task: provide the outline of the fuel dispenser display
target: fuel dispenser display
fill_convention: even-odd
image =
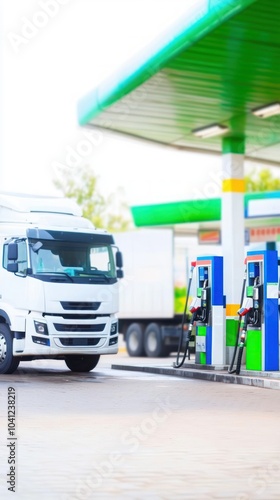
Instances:
[[[246,346],[246,356],[245,364],[247,370],[279,370],[279,331],[278,308],[278,259],[277,252],[272,250],[268,250],[261,252],[248,252],[246,259],[247,273],[246,293],[244,295],[243,302],[238,312],[240,319],[241,329],[237,362],[236,369],[236,373],[239,374],[244,350]]]

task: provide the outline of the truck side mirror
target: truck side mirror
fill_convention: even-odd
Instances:
[[[8,246],[8,260],[11,260],[16,261],[18,258],[18,244],[16,243],[9,243]]]
[[[7,271],[15,273],[18,272],[18,263],[16,262],[18,258],[18,244],[16,243],[9,243],[8,246],[7,259],[8,257],[7,270]],[[13,261],[14,262],[9,262],[9,261]]]
[[[116,265],[118,269],[117,269],[116,273],[118,278],[120,279],[124,277],[124,274],[122,269],[123,265],[123,261],[122,254],[119,250],[116,253]]]
[[[116,254],[116,265],[118,268],[122,268],[123,266],[123,262],[122,253],[119,251],[117,251]]]

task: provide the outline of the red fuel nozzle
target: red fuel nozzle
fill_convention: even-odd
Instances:
[[[190,305],[189,309],[192,314],[198,310],[201,306],[201,299],[197,297],[195,297],[192,301]]]
[[[245,316],[253,307],[253,302],[252,298],[248,297],[244,300],[244,301],[241,308],[238,311],[239,316]]]

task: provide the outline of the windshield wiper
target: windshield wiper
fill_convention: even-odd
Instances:
[[[66,277],[70,282],[74,282],[73,278],[69,275],[67,273],[61,272],[52,271],[50,272],[43,272],[37,271],[36,274],[52,275],[56,275],[64,277]],[[51,281],[53,281],[57,278],[53,277],[55,278]]]
[[[94,280],[96,277],[98,280],[99,276],[101,278],[106,278],[104,279],[108,282],[110,282],[110,279],[105,273],[98,271],[98,273],[93,272],[90,276],[92,278],[93,276]]]

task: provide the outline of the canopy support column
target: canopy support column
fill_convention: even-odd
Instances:
[[[237,312],[239,308],[244,272],[244,236],[245,232],[244,215],[244,164],[245,142],[243,138],[229,137],[223,138],[222,159],[222,171],[223,175],[222,188],[222,244],[224,260],[224,290],[226,297],[226,362],[228,365],[231,361],[236,338],[238,323],[238,317]]]

